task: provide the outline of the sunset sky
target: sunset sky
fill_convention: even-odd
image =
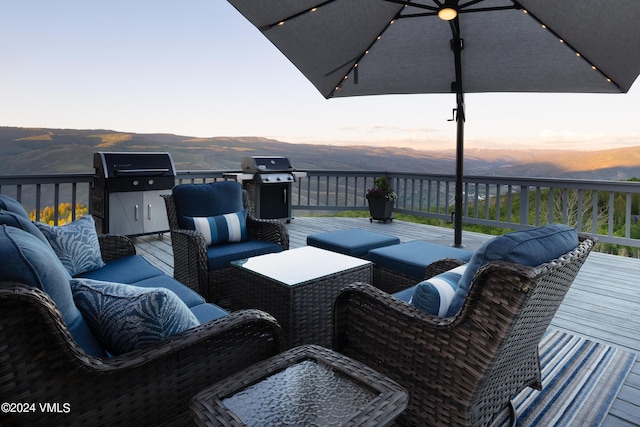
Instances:
[[[224,0],[92,1],[0,0],[0,125],[7,126],[113,130],[144,133],[169,133],[201,137],[228,136],[260,136],[293,143],[357,144],[400,146],[428,149],[455,148],[455,123],[450,121],[455,103],[455,95],[406,95],[348,98],[326,100],[270,42]],[[519,94],[467,94],[466,146],[472,148],[521,148],[602,149],[640,145],[640,83],[636,83],[626,95]]]

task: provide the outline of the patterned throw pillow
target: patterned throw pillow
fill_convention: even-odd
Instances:
[[[248,232],[246,226],[247,209],[238,212],[210,217],[184,217],[184,222],[186,225],[187,229],[196,230],[203,234],[205,241],[208,246],[229,242],[238,242],[248,240]]]
[[[165,288],[144,288],[130,285],[86,279],[71,279],[71,285],[74,301],[88,323],[91,330],[111,354],[116,355],[139,349],[188,329],[200,325],[195,316],[176,294]]]
[[[81,217],[77,220],[62,226],[52,226],[42,223],[35,223],[46,237],[54,251],[71,276],[75,276],[79,274],[91,271],[105,266],[102,258],[94,221],[91,215]]]
[[[453,269],[435,276],[418,284],[414,290],[410,303],[419,308],[429,313],[442,317],[446,317],[450,305],[458,285],[459,281],[467,267],[467,263]]]

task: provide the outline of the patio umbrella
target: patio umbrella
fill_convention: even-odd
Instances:
[[[454,246],[461,246],[463,194],[463,156],[465,109],[464,94],[486,92],[626,93],[640,72],[640,1],[635,0],[436,0],[227,0],[267,37],[312,83],[325,98],[370,95],[428,93],[456,93],[455,119],[457,126],[456,182],[454,216],[455,233]]]

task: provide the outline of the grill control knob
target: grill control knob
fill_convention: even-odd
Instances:
[[[154,180],[153,179],[149,179],[148,182],[149,185],[153,185],[154,184]]]
[[[134,185],[132,186],[137,186],[139,185],[139,181],[138,180],[134,180],[132,184]]]

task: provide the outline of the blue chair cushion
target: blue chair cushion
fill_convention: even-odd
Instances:
[[[467,261],[470,259],[473,253],[467,250],[453,247],[435,244],[423,241],[413,241],[409,242],[370,250],[367,258],[378,266],[397,272],[416,279],[417,282],[423,279],[426,267],[433,262],[440,259],[451,258]]]
[[[105,265],[102,259],[100,247],[95,227],[95,223],[92,216],[88,215],[82,217],[77,220],[62,226],[52,226],[42,223],[36,223],[37,226],[47,238],[54,251],[71,276],[73,276],[98,269]]]
[[[576,248],[579,244],[576,230],[564,224],[553,224],[522,231],[512,232],[492,239],[484,243],[473,255],[465,272],[462,276],[452,302],[447,313],[448,317],[455,316],[461,308],[466,296],[473,277],[480,267],[493,261],[505,261],[533,267],[550,261]]]
[[[404,289],[396,293],[392,294],[392,296],[409,304],[413,296],[413,294],[417,285],[412,286],[412,287]]]
[[[211,217],[183,217],[186,229],[195,230],[203,234],[205,241],[208,246],[229,242],[239,242],[248,240],[249,236],[246,224],[247,210],[245,209],[239,212],[230,213]]]
[[[47,245],[49,245],[49,243],[45,236],[31,220],[27,218],[25,218],[21,215],[7,210],[0,210],[0,224],[5,224],[14,227],[19,228],[33,235],[42,241]]]
[[[446,316],[461,277],[467,268],[465,264],[435,276],[427,280],[421,282],[416,286],[409,302],[413,305],[431,314],[441,317]]]
[[[181,300],[170,290],[163,288],[144,288],[118,283],[97,281],[81,278],[73,278],[71,284],[74,299],[93,331],[110,354],[117,355],[139,349],[199,325],[197,318]]]
[[[119,283],[133,284],[132,283],[159,276],[164,274],[163,272],[141,256],[137,255],[132,255],[112,260],[107,262],[105,266],[97,270],[81,274],[75,277],[89,278],[95,280],[110,281],[116,281]]]
[[[153,288],[160,287],[168,289],[175,293],[189,308],[191,308],[206,302],[202,296],[190,288],[181,283],[172,277],[165,274],[131,283],[131,285],[144,288]]]
[[[28,220],[30,219],[28,214],[22,205],[16,200],[5,194],[0,194],[0,209],[15,213],[19,215]]]
[[[191,311],[195,316],[201,325],[202,324],[215,320],[216,320],[227,315],[228,313],[227,311],[216,305],[208,303],[204,303],[190,308]]]
[[[104,356],[104,349],[96,339],[82,315],[74,303],[69,282],[71,278],[68,272],[54,253],[50,246],[31,234],[21,229],[5,225],[0,225],[0,234],[0,281],[15,281],[44,291],[55,303],[71,335],[79,346],[88,354],[100,357]]]
[[[307,245],[308,245],[356,257],[361,257],[366,256],[371,249],[393,245],[400,243],[400,239],[394,236],[369,231],[360,229],[346,229],[309,235],[307,238]]]
[[[201,184],[181,184],[174,187],[172,192],[176,209],[177,219],[181,228],[187,228],[188,223],[185,217],[211,217],[230,213],[239,212],[244,209],[241,183],[233,181],[218,182]]]
[[[232,261],[270,253],[282,252],[282,246],[276,243],[258,240],[249,240],[243,242],[222,244],[208,247],[207,251],[208,261],[208,270],[213,271],[229,267]]]

